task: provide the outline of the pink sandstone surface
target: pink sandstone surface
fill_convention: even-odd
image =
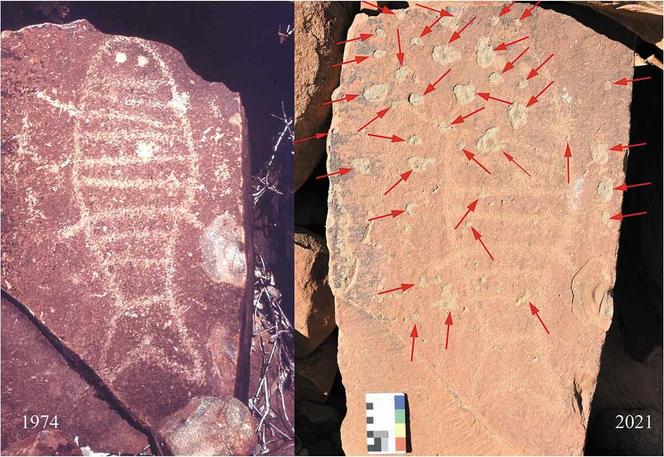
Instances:
[[[612,315],[612,291],[620,223],[609,218],[621,210],[621,193],[612,189],[623,183],[625,155],[608,149],[629,139],[630,88],[612,82],[632,75],[633,53],[623,45],[597,33],[571,18],[537,6],[530,17],[519,19],[527,5],[514,4],[510,13],[498,18],[502,3],[429,2],[424,5],[453,14],[440,19],[426,36],[419,36],[440,14],[415,4],[392,15],[357,15],[347,37],[373,32],[372,39],[347,44],[343,61],[368,56],[363,62],[344,65],[334,98],[360,93],[354,101],[336,104],[328,137],[328,173],[349,166],[352,173],[331,178],[328,220],[330,283],[336,299],[336,319],[340,330],[338,359],[347,397],[348,413],[342,425],[342,444],[347,455],[366,454],[364,397],[367,392],[405,392],[409,398],[412,453],[417,454],[581,454],[601,350]],[[555,56],[531,79],[528,74],[554,52]],[[415,323],[418,331],[412,363],[410,334]],[[525,39],[501,52],[493,48],[528,35]],[[410,169],[412,174],[387,194],[388,188]],[[377,294],[404,284],[415,284],[409,290]],[[390,110],[363,130],[357,131],[386,107]],[[405,210],[397,216],[368,221],[393,210]],[[448,349],[445,345],[447,315],[452,317]],[[571,151],[569,184],[565,156],[567,143]],[[397,28],[405,61],[399,64]],[[458,39],[449,43],[451,36],[471,21]],[[477,206],[458,224],[469,205],[477,199]],[[484,108],[459,124],[454,119]],[[533,105],[527,103],[553,81]],[[486,92],[509,103],[480,97]],[[528,48],[509,71],[502,70]],[[423,92],[449,70],[431,92]],[[392,134],[405,141],[391,142]],[[539,310],[532,315],[530,302]]]
[[[234,395],[246,399],[247,337],[244,327],[253,291],[249,191],[249,164],[244,113],[240,97],[220,83],[208,83],[191,71],[178,51],[159,43],[100,33],[84,20],[61,26],[40,25],[2,34],[2,109],[2,287],[28,308],[58,339],[93,369],[130,415],[144,427],[153,429],[162,419],[186,405],[192,397]]]

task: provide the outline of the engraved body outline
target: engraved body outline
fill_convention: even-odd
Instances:
[[[169,104],[161,109],[170,109],[177,122],[173,127],[174,132],[181,132],[189,153],[184,157],[180,156],[154,157],[138,160],[122,157],[86,158],[81,144],[88,134],[82,121],[87,117],[108,120],[121,120],[166,130],[169,126],[148,117],[118,112],[86,109],[87,100],[97,94],[90,94],[91,85],[96,83],[95,73],[99,71],[103,57],[114,51],[114,45],[135,45],[148,54],[157,64],[171,94],[172,100],[182,99],[172,73],[166,64],[149,44],[133,38],[117,36],[108,39],[101,45],[88,66],[78,107],[64,105],[68,113],[75,118],[73,163],[71,176],[74,198],[80,211],[80,220],[73,226],[68,228],[71,234],[82,230],[88,248],[101,266],[105,276],[104,287],[113,297],[115,311],[109,322],[109,332],[102,348],[99,363],[101,372],[112,381],[130,366],[145,362],[150,363],[155,356],[161,356],[168,368],[198,384],[206,382],[201,358],[189,341],[189,336],[181,315],[187,310],[178,305],[174,290],[175,258],[175,241],[179,233],[181,223],[188,223],[200,229],[201,225],[191,210],[195,195],[194,183],[198,182],[198,164],[196,159],[192,129],[186,113]],[[119,238],[127,238],[146,243],[154,234],[165,246],[166,255],[161,263],[166,273],[165,282],[158,294],[150,294],[129,300],[120,286],[114,271],[108,268],[114,264],[105,254],[104,249],[92,230],[96,222],[136,212],[147,215],[169,214],[174,228],[169,232],[151,232],[144,228],[133,233],[118,232],[109,234],[107,242]],[[102,189],[113,183],[86,181],[83,169],[87,166],[102,167],[135,163],[150,164],[175,161],[183,161],[189,176],[188,182],[177,183],[184,192],[183,201],[175,207],[157,208],[153,206],[139,206],[93,211],[86,205],[84,197],[85,188]],[[112,341],[118,330],[118,320],[129,310],[151,307],[159,303],[165,304],[168,312],[164,319],[170,320],[191,363],[187,365],[169,359],[162,349],[151,344],[149,337],[126,354],[121,364],[112,368],[108,365]],[[150,187],[145,180],[133,182],[137,190]],[[48,96],[38,96],[52,105],[58,107]],[[158,259],[142,259],[148,262],[148,268],[154,263],[160,263]],[[102,136],[104,132],[95,132]],[[130,181],[128,188],[133,187]]]

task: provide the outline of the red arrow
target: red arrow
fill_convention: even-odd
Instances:
[[[529,302],[530,310],[532,315],[536,315],[547,334],[551,334],[550,333],[548,329],[539,315],[539,310],[533,304]]]
[[[448,315],[445,321],[445,325],[447,326],[446,335],[445,346],[445,350],[449,349],[448,348],[448,345],[450,328],[453,324],[452,315],[451,317],[451,312],[448,312]]]
[[[366,1],[361,2],[364,3],[365,3],[377,9],[384,14],[387,14],[394,15],[394,13],[389,7],[385,6],[383,6],[381,7],[376,4],[371,3]]]
[[[623,214],[620,212],[610,217],[610,219],[615,220],[621,221],[626,218],[644,215],[648,214],[647,213],[647,211],[644,211],[640,212],[626,214]]]
[[[352,63],[356,63],[358,64],[369,58],[369,56],[358,55],[353,59],[339,63],[331,65],[332,68]]]
[[[292,143],[296,144],[313,139],[321,139],[327,136],[327,133],[316,133],[316,134],[305,138],[295,139]]]
[[[403,53],[401,48],[400,33],[399,29],[398,28],[396,29],[397,35],[398,48],[398,52],[396,55],[399,62],[402,67],[403,65],[404,57],[404,53]]]
[[[503,42],[502,42],[494,48],[494,51],[507,51],[508,47],[512,45],[516,44],[529,38],[529,36],[525,36],[523,37],[518,39],[507,43]]]
[[[416,6],[424,8],[437,13],[442,17],[453,17],[453,14],[448,11],[444,9],[442,9],[438,10],[429,6],[417,3],[416,2]]]
[[[567,143],[564,155],[566,159],[567,180],[568,185],[570,182],[570,159],[572,156],[571,148],[570,147]]]
[[[480,92],[476,94],[485,100],[488,101],[492,99],[509,105],[513,104],[513,102],[507,101],[499,98],[493,97],[488,93],[484,93]]]
[[[432,84],[428,84],[427,88],[425,90],[423,95],[426,95],[431,92],[435,90],[435,86],[446,76],[450,73],[451,69],[449,69],[433,83]]]
[[[400,183],[403,181],[403,182],[407,181],[410,176],[412,172],[412,170],[408,170],[410,171],[405,172],[400,175],[400,179],[395,183],[386,191],[385,191],[384,195],[386,195]]]
[[[375,217],[368,219],[370,221],[378,220],[384,218],[390,217],[395,218],[397,217],[405,211],[403,210],[391,210],[391,212],[387,214]]]
[[[529,50],[529,47],[527,47],[512,61],[508,61],[502,71],[502,73],[509,71],[514,68],[514,64]]]
[[[331,176],[338,175],[343,175],[351,171],[353,169],[349,168],[339,168],[338,171],[316,177],[315,179],[323,179]]]
[[[641,143],[633,144],[626,145],[618,144],[609,149],[617,152],[621,152],[624,150],[633,148],[647,145],[646,141]]]
[[[470,212],[474,212],[478,202],[478,199],[476,199],[467,206],[467,210],[459,221],[455,226],[454,229],[456,230],[465,219],[468,215]]]
[[[628,185],[626,183],[616,187],[613,189],[616,190],[622,191],[624,192],[631,188],[635,188],[639,187],[648,186],[652,184],[651,182],[642,182],[644,183],[640,183]]]
[[[648,77],[643,77],[639,78],[631,79],[624,78],[620,80],[614,82],[613,84],[626,86],[631,82],[635,82],[645,80],[649,80],[653,78],[650,76],[646,76]]]
[[[452,121],[451,125],[463,123],[465,120],[467,118],[483,110],[485,108],[484,106],[464,116],[459,116],[453,121]]]
[[[540,97],[554,82],[555,81],[551,81],[546,87],[535,96],[531,96],[526,106],[527,107],[528,107],[538,102],[538,97]]]
[[[463,149],[463,151],[469,161],[473,161],[489,174],[491,175],[491,172],[478,161],[475,158],[473,153],[465,149]]]
[[[414,324],[413,328],[410,334],[410,336],[412,339],[411,353],[410,360],[412,363],[414,354],[415,338],[419,337],[417,330],[416,324]]]
[[[519,163],[514,160],[513,156],[504,151],[503,152],[503,153],[508,160],[508,161],[512,162],[520,169],[526,174],[530,177],[532,176],[519,164]]]
[[[469,26],[475,21],[476,17],[473,17],[470,21],[459,30],[454,32],[453,33],[449,41],[448,40],[448,44],[453,42],[460,38],[461,38],[461,33]]]
[[[533,11],[541,2],[541,0],[539,1],[537,1],[534,6],[525,10],[520,18],[520,20],[523,20],[531,15]]]
[[[369,33],[362,33],[357,37],[337,42],[335,43],[338,45],[356,41],[358,40],[365,41],[369,38],[373,36],[373,34]]]
[[[479,241],[489,256],[492,261],[495,259],[493,257],[481,238],[482,236],[479,232],[472,227],[471,226],[471,230],[475,239]]]
[[[389,136],[374,134],[369,133],[368,136],[385,139],[390,139],[392,143],[402,142],[405,141],[405,140],[395,135]]]
[[[353,100],[359,96],[360,95],[354,94],[347,94],[343,97],[335,100],[331,100],[323,102],[322,105],[327,105],[332,104],[338,102],[345,101],[349,102]]]
[[[390,108],[388,107],[378,112],[376,116],[369,121],[357,130],[357,132],[359,132],[376,120],[380,118],[383,118]]]
[[[537,67],[532,69],[531,70],[528,75],[526,79],[530,79],[538,75],[538,71],[556,54],[552,53],[551,55],[544,60],[544,62]]]
[[[421,38],[431,33],[433,28],[442,18],[442,16],[440,16],[430,25],[425,25],[425,26],[419,37]]]
[[[512,5],[514,4],[516,0],[514,0],[508,5],[503,6],[500,13],[499,12],[499,17],[504,16],[502,15],[508,14],[511,10]]]
[[[382,291],[377,294],[380,295],[394,292],[399,291],[404,292],[414,286],[414,284],[404,283],[403,283],[398,287]]]

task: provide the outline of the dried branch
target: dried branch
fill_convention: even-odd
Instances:
[[[293,326],[281,307],[281,294],[276,286],[274,275],[267,267],[262,256],[258,253],[255,270],[253,339],[256,344],[252,345],[252,351],[260,351],[261,361],[260,378],[254,394],[249,400],[249,406],[258,420],[257,431],[259,439],[259,448],[256,454],[267,454],[270,450],[270,444],[294,440],[294,427],[289,417],[284,391],[293,392],[294,380]]]
[[[286,113],[284,102],[281,103],[282,115],[271,114],[273,118],[280,120],[283,124],[282,130],[278,133],[272,148],[272,153],[269,159],[258,174],[253,177],[252,192],[255,207],[263,196],[268,192],[272,192],[279,195],[284,195],[283,191],[279,189],[280,179],[280,167],[274,167],[275,160],[279,159],[283,165],[291,162],[282,156],[289,153],[294,156],[293,143],[294,137],[293,122],[293,118]]]

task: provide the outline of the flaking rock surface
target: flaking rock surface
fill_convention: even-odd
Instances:
[[[498,18],[502,4],[426,3],[436,9],[446,8],[453,16],[440,19],[428,35],[420,36],[425,26],[434,23],[438,13],[413,5],[392,15],[357,15],[347,37],[373,32],[374,38],[346,46],[344,62],[358,55],[371,56],[361,63],[345,65],[335,97],[348,92],[363,95],[352,102],[336,105],[328,138],[328,171],[350,166],[352,173],[331,179],[327,236],[330,253],[330,283],[335,296],[339,340],[338,359],[347,397],[348,413],[342,425],[342,443],[346,454],[366,454],[365,392],[406,392],[409,400],[412,453],[422,454],[581,454],[606,329],[611,321],[619,222],[609,218],[621,210],[621,193],[612,189],[623,183],[624,154],[608,150],[612,145],[628,142],[631,89],[612,82],[632,75],[633,52],[566,16],[537,7],[529,18],[519,19],[526,5],[514,4],[511,13]],[[526,75],[554,52],[555,56],[530,80]],[[450,345],[445,350],[445,321],[451,312]],[[409,169],[413,174],[384,196],[384,192]],[[418,331],[412,363],[410,333],[415,323]],[[387,107],[389,112],[358,133],[358,129]],[[408,290],[377,295],[404,283],[415,284]],[[402,66],[397,59],[397,28],[405,58]],[[569,185],[564,154],[568,143],[571,149]],[[368,221],[396,209],[405,211],[400,216]],[[524,37],[528,38],[499,52],[494,47]],[[453,33],[471,22],[458,40],[448,43]],[[530,311],[529,302],[536,306],[547,330]],[[479,204],[459,223],[471,201]],[[510,71],[502,70],[528,47]],[[368,133],[405,139],[395,143]],[[527,102],[553,81],[530,107]],[[507,101],[483,100],[479,92]],[[477,162],[468,160],[462,149],[470,151]],[[476,112],[454,125],[453,119]],[[481,235],[481,241],[474,238],[471,226]],[[436,89],[424,94],[429,83]]]
[[[247,359],[242,330],[253,281],[247,278],[253,273],[247,199],[249,169],[243,109],[239,96],[220,84],[207,83],[191,71],[179,53],[160,43],[100,33],[84,20],[61,26],[40,25],[2,34],[2,190],[3,222],[2,286],[21,302],[70,349],[79,355],[100,377],[134,418],[151,427],[198,395],[240,395]]]

